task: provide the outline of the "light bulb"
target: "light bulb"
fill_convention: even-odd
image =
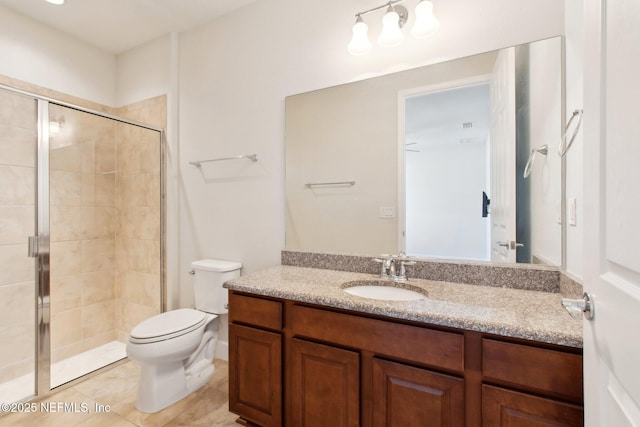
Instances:
[[[63,5],[65,2],[65,0],[44,0],[47,1],[49,3],[56,5]]]
[[[55,122],[51,121],[53,122],[49,122],[49,132],[50,136],[55,136],[59,134],[61,129],[61,125],[59,122]]]
[[[368,37],[368,27],[366,23],[364,23],[360,15],[358,15],[356,22],[354,25],[352,30],[353,36],[347,47],[349,53],[353,55],[362,55],[366,54],[370,52],[372,47],[371,43]]]
[[[440,24],[438,19],[433,15],[433,3],[428,0],[421,0],[416,7],[415,11],[416,17],[414,25],[412,29],[412,35],[417,38],[425,38],[434,34],[438,29]]]
[[[398,45],[403,41],[404,36],[400,29],[399,21],[400,17],[398,13],[390,6],[383,18],[383,26],[382,31],[378,39],[378,42],[381,47],[393,47]]]

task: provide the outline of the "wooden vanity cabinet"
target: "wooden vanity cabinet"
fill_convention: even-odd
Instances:
[[[272,426],[277,427],[282,426],[282,310],[282,302],[267,299],[229,293],[229,410],[241,416],[246,425]]]
[[[583,426],[583,408],[577,405],[515,391],[492,386],[484,384],[482,388],[482,416],[483,426],[507,427],[538,426]]]
[[[356,427],[360,425],[360,358],[357,352],[304,340],[293,338],[290,343],[290,354],[288,359],[290,363],[286,368],[285,376],[289,378],[290,390],[290,410],[286,415],[290,421],[287,425],[311,427]]]
[[[454,427],[547,426],[583,426],[582,358],[580,350],[463,330],[436,327],[377,316],[357,313],[289,301],[252,296],[231,291],[230,299],[230,410],[241,416],[240,421],[263,426],[321,427],[328,426],[443,426]]]
[[[482,371],[483,375],[482,396],[482,413],[483,425],[500,427],[517,426],[583,426],[583,392],[582,355],[575,352],[545,348],[493,339],[482,338]]]
[[[285,307],[287,336],[292,337],[285,353],[290,355],[284,371],[287,386],[285,405],[292,408],[292,413],[285,411],[286,425],[297,426],[418,426],[423,425],[464,427],[464,336],[460,333],[442,331],[380,319],[344,313],[308,305],[288,302]],[[330,421],[318,418],[315,411],[316,406],[337,415]],[[308,353],[302,359],[299,355],[300,349]],[[317,392],[309,393],[309,383]]]

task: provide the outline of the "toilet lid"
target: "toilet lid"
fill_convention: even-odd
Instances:
[[[203,259],[196,261],[192,262],[191,268],[196,269],[208,271],[219,272],[228,272],[238,270],[242,268],[242,263],[235,261],[231,261],[212,259]]]
[[[177,309],[156,315],[141,322],[132,329],[130,336],[131,340],[137,342],[148,342],[164,340],[188,333],[200,327],[206,321],[206,313],[192,309]]]

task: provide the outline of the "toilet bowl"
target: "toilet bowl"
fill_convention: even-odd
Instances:
[[[151,413],[156,412],[176,402],[206,384],[213,374],[215,369],[213,363],[220,321],[219,316],[227,313],[227,291],[222,286],[226,281],[239,276],[241,264],[236,262],[206,259],[191,264],[194,277],[195,309],[178,309],[159,314],[141,322],[132,329],[126,346],[127,356],[140,364],[140,374],[136,407],[140,412]]]

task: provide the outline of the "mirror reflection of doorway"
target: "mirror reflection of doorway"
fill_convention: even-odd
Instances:
[[[482,216],[482,193],[490,193],[490,94],[488,82],[417,94],[405,98],[405,129],[404,133],[405,153],[405,214],[404,245],[405,251],[408,255],[455,259],[490,260],[490,219]]]

